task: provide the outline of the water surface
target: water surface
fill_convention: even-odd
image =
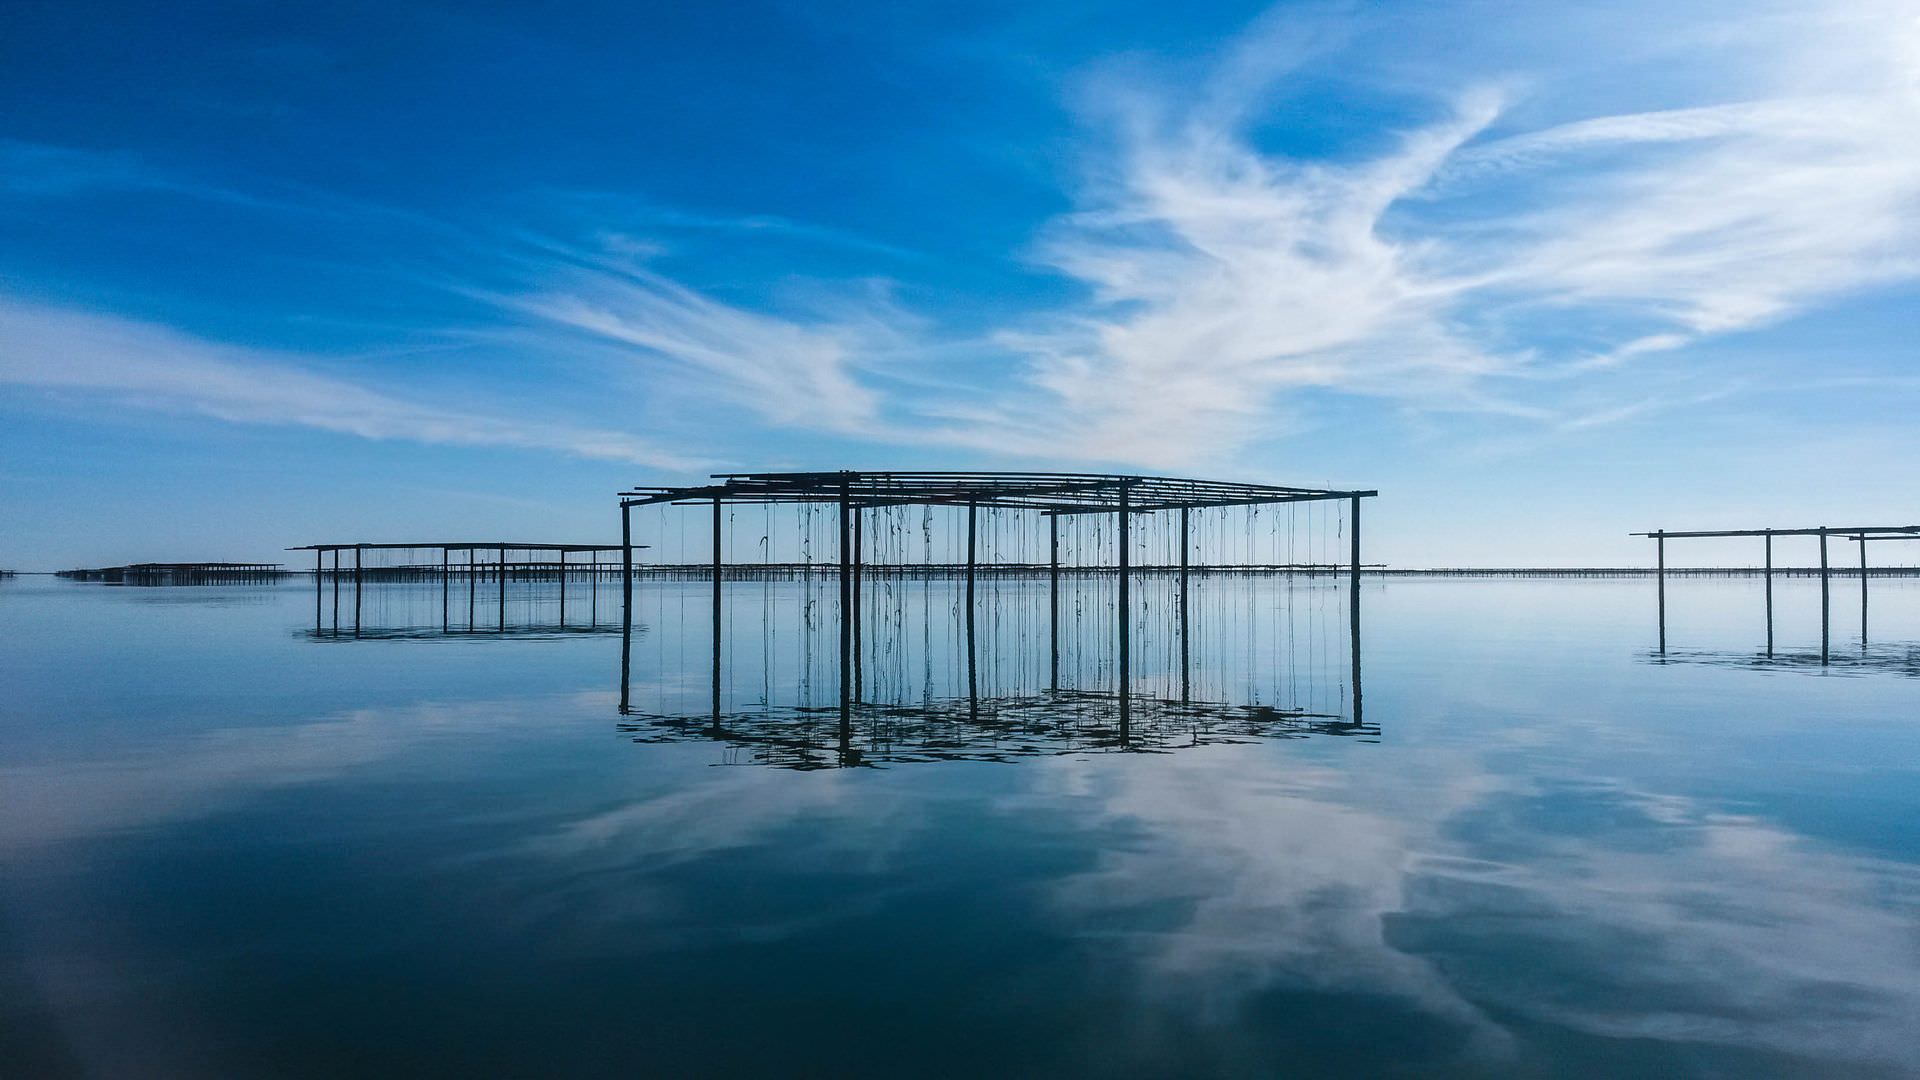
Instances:
[[[1666,653],[1658,652],[1650,581],[1393,580],[1364,586],[1364,715],[1357,717],[1344,590],[1336,580],[1220,578],[1198,581],[1184,656],[1168,582],[1142,583],[1121,718],[1110,581],[1070,584],[1057,665],[1045,581],[996,579],[980,588],[970,651],[957,581],[867,583],[857,688],[843,721],[831,581],[727,583],[717,682],[708,584],[644,581],[623,680],[617,587],[571,584],[563,625],[553,585],[513,584],[505,613],[421,582],[368,585],[357,636],[307,580],[271,587],[134,589],[15,579],[0,591],[0,1059],[18,1076],[909,1074],[1911,1076],[1920,1048],[1920,584],[1877,580],[1864,644],[1850,586],[1836,587],[1830,656],[1820,664],[1817,584],[1778,582],[1775,654],[1767,656],[1757,580],[1671,582]]]

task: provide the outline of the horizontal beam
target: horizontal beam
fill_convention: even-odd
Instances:
[[[311,544],[283,549],[291,551],[325,551],[435,549],[454,550],[491,550],[577,552],[585,551],[608,552],[624,550],[620,544],[560,544],[489,541],[444,543],[434,542]],[[641,549],[647,545],[632,545]]]
[[[1340,491],[1224,501],[1173,502],[1129,505],[1129,514],[1141,514],[1184,509],[1202,509],[1304,502],[1345,500],[1352,498],[1377,497],[1377,491]],[[1118,506],[1101,507],[1046,508],[1045,514],[1060,516],[1109,513],[1117,512]]]
[[[714,474],[715,484],[637,487],[620,492],[622,507],[668,504],[834,504],[844,500],[858,508],[912,505],[970,505],[1056,513],[1115,512],[1124,498],[1138,512],[1372,497],[1376,492],[1268,485],[1144,475],[1083,473],[951,472],[832,472]]]
[[[1776,536],[1830,536],[1883,534],[1892,539],[1920,535],[1920,525],[1901,526],[1868,526],[1830,527],[1826,526],[1805,528],[1737,530],[1669,531],[1658,530],[1647,532],[1631,533],[1628,535],[1656,539],[1753,537]]]

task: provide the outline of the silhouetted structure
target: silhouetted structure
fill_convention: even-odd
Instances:
[[[1779,536],[1812,536],[1819,540],[1819,575],[1821,590],[1821,656],[1823,664],[1830,660],[1831,565],[1829,561],[1828,538],[1837,536],[1857,542],[1859,546],[1861,633],[1863,645],[1867,636],[1869,566],[1867,562],[1867,543],[1871,541],[1920,539],[1920,525],[1901,526],[1862,526],[1836,527],[1824,526],[1779,529],[1656,531],[1630,534],[1655,539],[1659,650],[1666,650],[1666,575],[1665,543],[1669,539],[1763,537],[1767,655],[1772,656],[1774,644],[1772,579],[1776,572],[1773,563],[1773,539]]]

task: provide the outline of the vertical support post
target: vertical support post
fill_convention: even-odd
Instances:
[[[1765,558],[1763,576],[1764,581],[1766,632],[1766,654],[1771,657],[1774,650],[1773,589],[1773,536],[1771,532],[1767,532],[1764,537],[1764,554]]]
[[[1131,515],[1128,485],[1122,480],[1118,495],[1118,595],[1117,599],[1118,647],[1118,685],[1120,712],[1123,724],[1130,718],[1129,686],[1130,680],[1130,519]]]
[[[1657,555],[1657,568],[1656,572],[1658,605],[1658,644],[1659,652],[1664,654],[1666,650],[1666,636],[1665,613],[1666,609],[1665,588],[1664,531],[1655,532]]]
[[[498,605],[498,621],[497,632],[505,633],[505,614],[507,583],[507,549],[503,546],[498,549],[498,576],[499,582]]]
[[[448,632],[450,623],[450,553],[448,548],[442,547],[443,634]]]
[[[1189,615],[1190,521],[1190,509],[1182,506],[1179,512],[1179,528],[1178,621],[1179,625],[1181,697],[1183,703],[1190,700],[1190,621]]]
[[[1824,524],[1819,531],[1821,602],[1822,625],[1821,630],[1821,655],[1823,665],[1828,663],[1830,642],[1830,580],[1828,550],[1828,535]]]
[[[356,637],[360,636],[361,628],[362,588],[362,545],[355,545],[354,579],[354,633]]]
[[[591,566],[589,575],[590,591],[590,628],[597,627],[597,605],[598,585],[600,581],[600,553],[597,548],[590,551]]]
[[[339,548],[335,547],[332,551],[333,560],[332,587],[332,629],[337,636],[339,628],[340,600],[341,557]]]
[[[622,528],[622,555],[623,609],[628,613],[624,625],[630,634],[633,585],[633,553],[631,533],[631,505],[624,500],[621,504]]]
[[[1059,592],[1060,574],[1059,551],[1059,515],[1051,512],[1048,516],[1050,531],[1049,539],[1050,561],[1049,577],[1050,617],[1050,689],[1057,691],[1059,687]]]
[[[977,560],[977,502],[970,500],[968,504],[967,543],[967,557],[965,577],[966,600],[970,611],[975,597],[975,576]]]
[[[1867,539],[1864,534],[1856,538],[1859,548],[1861,611],[1861,641],[1863,649],[1867,642],[1868,624],[1868,592]]]
[[[853,697],[857,701],[863,697],[862,582],[864,570],[863,561],[863,516],[860,508],[854,507],[851,512],[852,539],[853,543],[851,595],[852,633],[852,674],[854,682]]]
[[[712,579],[712,720],[716,731],[720,725],[719,716],[722,673],[722,634],[723,504],[719,498],[714,498],[712,508]]]
[[[566,595],[567,573],[567,551],[563,547],[558,553],[560,591],[559,592],[559,625],[564,629],[566,625]]]
[[[315,548],[315,627],[316,633],[321,629],[322,621],[322,604],[323,554],[320,548]]]
[[[979,669],[973,646],[973,565],[979,561],[979,503],[969,500],[966,504],[966,699],[968,703],[968,719],[975,722],[979,717]]]
[[[850,561],[851,555],[850,484],[843,478],[839,497],[838,534],[839,581],[840,599],[839,612],[840,620],[840,712],[843,726],[848,723],[850,716],[850,669],[852,642]]]
[[[475,550],[470,545],[467,549],[466,574],[469,585],[469,603],[468,620],[466,626],[469,633],[473,632],[476,616],[477,570],[475,563]]]
[[[631,506],[624,498],[621,502],[622,568],[623,576],[622,633],[620,708],[623,716],[630,708],[630,663],[633,617],[632,592],[633,588],[632,563]]]
[[[1349,501],[1350,527],[1350,573],[1349,587],[1350,657],[1353,709],[1353,723],[1357,725],[1362,719],[1360,602],[1361,598],[1361,547],[1360,516],[1361,500],[1359,496],[1351,496]]]

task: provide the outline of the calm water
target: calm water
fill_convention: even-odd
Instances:
[[[1802,579],[1779,584],[1775,656],[1767,660],[1757,581],[1680,581],[1671,586],[1668,653],[1656,655],[1651,582],[1399,580],[1366,585],[1359,722],[1343,592],[1333,583],[1215,578],[1198,585],[1183,659],[1164,581],[1143,584],[1121,718],[1109,582],[1072,583],[1056,665],[1045,586],[1008,580],[982,586],[970,650],[954,582],[867,583],[856,696],[843,725],[831,586],[729,582],[717,681],[708,585],[644,582],[623,687],[617,589],[571,585],[564,628],[552,585],[513,587],[502,632],[491,593],[381,584],[363,594],[359,636],[306,581],[279,587],[134,589],[21,579],[0,585],[0,1072],[7,1076],[710,1074],[925,1075],[1914,1075],[1920,1049],[1920,583],[1876,582],[1866,646],[1852,582],[1836,587],[1832,656],[1820,666],[1817,586]]]

